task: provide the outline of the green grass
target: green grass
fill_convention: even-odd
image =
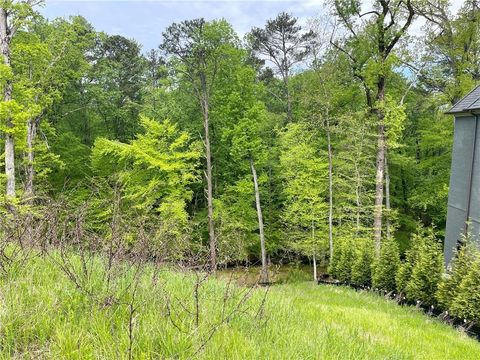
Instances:
[[[314,285],[308,282],[273,286],[268,292],[264,310],[257,315],[266,289],[255,289],[247,301],[229,322],[220,325],[203,349],[203,344],[221,317],[227,286],[229,290],[225,305],[227,314],[248,290],[214,279],[206,281],[200,288],[199,325],[195,326],[194,275],[163,269],[156,278],[149,267],[142,276],[134,303],[138,306],[133,329],[132,356],[136,359],[194,358],[211,359],[480,359],[480,343],[455,330],[411,308],[404,308],[372,294],[356,292],[347,288]],[[131,301],[132,288],[128,288],[133,271],[119,271],[109,289],[102,280],[103,263],[97,258],[92,268],[96,269],[91,276],[84,278],[84,288],[96,294],[92,297],[78,290],[49,258],[37,257],[11,271],[10,276],[0,279],[0,346],[2,359],[128,359],[129,337],[129,307],[122,303]],[[105,301],[112,294],[120,303]],[[171,317],[182,332],[173,325]],[[170,308],[171,318],[167,315]]]

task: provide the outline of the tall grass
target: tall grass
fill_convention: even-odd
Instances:
[[[195,311],[194,288],[197,283],[195,274],[184,273],[165,268],[157,269],[147,266],[138,278],[138,286],[135,292],[131,291],[133,269],[123,269],[107,288],[101,271],[105,262],[98,258],[92,269],[96,269],[86,279],[89,291],[81,290],[59,268],[54,257],[35,256],[0,280],[0,346],[2,359],[128,359],[129,355],[136,359],[186,359],[190,358],[211,359],[480,359],[480,344],[467,336],[413,309],[400,307],[373,294],[361,293],[346,288],[315,285],[307,282],[272,286],[265,297],[265,288],[256,289],[246,297],[248,289],[237,287],[224,280],[207,279],[200,285],[198,320]],[[132,315],[131,304],[136,308]],[[229,312],[233,315],[224,321]]]

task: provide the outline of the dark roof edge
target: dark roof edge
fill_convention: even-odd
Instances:
[[[449,115],[459,114],[468,115],[479,115],[480,113],[480,107],[476,107],[476,108],[467,109],[454,111],[453,112],[451,111],[444,112],[444,114]]]
[[[445,112],[445,114],[453,114],[467,112],[473,110],[477,110],[480,108],[467,108],[469,107],[459,110],[454,110],[457,105],[467,97],[478,89],[480,89],[480,85],[476,85],[472,90],[459,100],[451,107],[449,111]],[[474,100],[477,101],[478,99]]]

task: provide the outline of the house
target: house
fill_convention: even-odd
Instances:
[[[480,86],[478,86],[452,107],[446,114],[454,114],[454,139],[450,180],[446,228],[444,247],[445,262],[448,264],[452,258],[455,250],[462,240],[463,234],[469,233],[475,238],[479,239],[480,229],[480,129],[479,123],[480,111]]]

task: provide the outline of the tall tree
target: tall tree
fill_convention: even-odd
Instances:
[[[262,268],[260,281],[265,284],[269,282],[267,257],[265,236],[264,231],[264,223],[257,168],[265,163],[266,157],[266,148],[261,137],[261,126],[266,123],[265,119],[267,115],[262,103],[256,103],[247,111],[233,130],[232,143],[232,157],[238,161],[246,161],[249,165],[253,181],[255,200],[255,204],[258,221],[258,230],[260,241]]]
[[[253,28],[249,35],[251,46],[255,53],[271,61],[280,75],[283,81],[286,106],[287,121],[292,119],[292,97],[289,83],[294,67],[299,63],[304,60],[311,50],[311,43],[315,37],[314,31],[302,32],[302,27],[297,24],[298,19],[287,13],[282,12],[274,19],[268,20],[264,28]]]
[[[328,156],[325,151],[318,151],[318,132],[302,123],[292,123],[287,126],[280,139],[282,151],[280,157],[280,163],[282,170],[282,178],[284,182],[283,194],[285,198],[283,220],[294,239],[289,246],[312,259],[314,280],[317,280],[317,260],[319,256],[323,257],[328,250],[329,246],[328,236],[322,235],[326,232],[328,204],[324,199],[328,196],[329,187],[328,180]]]
[[[480,3],[476,0],[466,0],[456,14],[451,14],[448,1],[440,0],[430,0],[418,3],[417,12],[428,21],[425,30],[426,34],[424,43],[426,51],[422,52],[423,56],[414,64],[409,64],[418,75],[422,83],[426,88],[442,93],[447,101],[453,104],[472,89],[474,85],[480,81]]]
[[[89,35],[84,22],[81,18],[75,17],[69,20],[60,19],[49,23],[42,19],[36,19],[29,28],[18,33],[16,42],[13,47],[13,68],[16,72],[19,85],[16,90],[29,89],[28,96],[22,96],[22,103],[25,108],[37,108],[26,121],[25,178],[24,197],[28,203],[32,203],[34,196],[34,179],[36,172],[36,166],[35,162],[37,133],[43,120],[51,110],[52,105],[60,100],[63,93],[68,84],[79,79],[84,74],[76,69],[84,67],[85,59],[82,52],[82,44]]]
[[[335,98],[334,97],[339,95],[339,90],[332,81],[336,74],[330,67],[328,62],[324,62],[323,68],[316,66],[313,71],[307,71],[299,77],[303,88],[301,93],[299,94],[298,109],[301,119],[309,124],[322,129],[326,142],[324,146],[327,152],[328,166],[328,227],[329,249],[329,258],[333,259],[333,206],[334,208],[333,200],[334,196],[333,191],[333,155],[332,132],[332,116]]]
[[[12,116],[12,111],[14,110],[13,89],[13,73],[11,67],[11,46],[13,38],[20,27],[24,26],[26,21],[33,15],[33,6],[38,5],[42,1],[34,0],[16,1],[2,0],[0,3],[0,51],[2,55],[3,69],[1,70],[10,75],[4,80],[3,91],[3,100],[4,104],[2,111],[4,119],[5,145],[5,163],[6,185],[6,194],[7,198],[14,198],[16,194],[15,173],[15,139],[13,131],[14,124]]]
[[[386,1],[381,0],[372,4],[373,9],[362,13],[361,2],[334,0],[334,6],[335,14],[346,33],[342,41],[332,40],[332,44],[349,59],[352,73],[360,82],[364,88],[367,104],[372,115],[376,117],[377,123],[376,187],[375,197],[374,234],[376,253],[379,254],[382,234],[386,147],[385,133],[388,126],[385,122],[385,99],[388,75],[391,71],[395,60],[394,51],[402,37],[404,37],[415,16],[415,10],[411,0]]]
[[[213,208],[213,190],[212,157],[210,126],[210,97],[215,86],[219,64],[227,48],[231,47],[236,39],[235,35],[230,25],[224,21],[207,22],[203,19],[196,19],[179,23],[174,23],[167,28],[163,34],[163,42],[160,47],[169,55],[179,76],[179,80],[189,82],[200,105],[203,119],[206,166],[205,170],[209,241],[210,245],[210,260],[211,270],[215,271],[217,267],[216,252],[216,243]]]
[[[97,112],[101,115],[102,119],[107,126],[107,131],[112,134],[114,138],[123,141],[131,140],[139,130],[138,119],[141,103],[141,90],[144,85],[144,81],[146,66],[146,61],[140,52],[140,46],[137,42],[118,35],[109,36],[101,33],[99,43],[94,52],[92,62],[92,70],[95,76],[97,97]]]

